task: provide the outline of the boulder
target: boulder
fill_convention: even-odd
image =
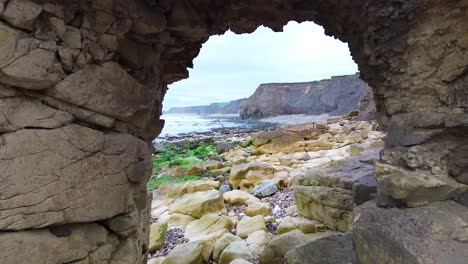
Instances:
[[[184,173],[184,175],[189,176],[194,175],[198,175],[202,174],[205,170],[204,170],[203,166],[202,166],[198,164],[190,164],[188,168]]]
[[[375,174],[379,191],[379,195],[392,197],[390,198],[404,203],[410,207],[416,206],[430,202],[455,198],[468,191],[468,185],[462,184],[445,174],[438,175],[433,173],[425,172],[420,170],[414,171],[397,167],[390,165],[381,163],[377,163],[375,167]]]
[[[247,242],[243,240],[239,241],[237,241],[233,242],[226,247],[223,251],[219,259],[219,260],[218,264],[230,264],[232,260],[239,259],[243,259],[247,260],[253,258],[253,255],[248,246]]]
[[[245,214],[248,216],[252,216],[261,215],[266,216],[270,214],[271,207],[269,203],[259,202],[253,202],[255,203],[250,203],[245,210]]]
[[[165,184],[160,186],[157,190],[158,194],[163,194],[169,197],[179,197],[187,193],[190,193],[202,191],[215,190],[219,188],[221,182],[205,179],[200,180],[190,181],[185,183],[175,184]]]
[[[304,233],[313,233],[317,232],[324,231],[325,228],[324,225],[319,222],[315,220],[311,220],[306,218],[300,217],[292,217],[288,216],[284,218],[283,218],[277,228],[277,233],[280,235],[289,232],[293,230],[299,230],[303,232]]]
[[[161,264],[201,264],[205,261],[209,261],[207,257],[211,254],[213,247],[209,241],[197,240],[199,241],[194,241],[183,244],[178,245],[172,249],[167,257],[163,260]]]
[[[236,241],[241,241],[241,238],[230,233],[225,233],[218,239],[216,241],[213,252],[212,259],[217,262],[219,259],[219,258],[226,247],[230,244]]]
[[[343,231],[352,230],[352,210],[353,206],[352,191],[340,188],[334,188],[322,186],[299,186],[295,189],[294,196],[295,202],[297,206],[298,213],[303,216],[310,219],[316,219],[333,229]]]
[[[262,198],[267,197],[272,195],[278,191],[278,189],[275,183],[271,182],[264,182],[254,187],[254,188],[252,192],[253,195],[257,197]]]
[[[231,260],[230,264],[252,264],[252,263],[246,260],[242,259],[236,259],[232,261]]]
[[[230,172],[230,167],[227,167],[223,168],[210,170],[210,174],[214,176],[221,176],[225,174]]]
[[[34,28],[34,24],[37,19],[42,11],[42,6],[39,4],[32,1],[26,0],[12,0],[8,2],[8,3],[3,13],[2,17],[8,22],[16,27],[21,28],[32,31]]]
[[[353,238],[352,233],[345,233],[343,234],[336,234],[317,239],[298,246],[288,252],[285,256],[285,263],[290,264],[300,264],[304,263],[313,264],[350,264],[354,261]]]
[[[257,163],[253,163],[241,164],[232,166],[230,171],[229,182],[233,187],[235,189],[239,187],[248,187],[253,186],[263,181],[274,178],[276,170],[273,166],[267,163]]]
[[[264,218],[262,215],[258,215],[252,217],[246,216],[242,217],[242,218],[237,225],[236,234],[238,236],[242,238],[246,238],[251,234],[256,231],[261,230],[267,231]]]
[[[226,210],[224,206],[223,195],[219,191],[215,190],[211,190],[207,191],[201,191],[183,195],[174,201],[169,207],[169,213],[179,213],[188,215],[192,216],[196,218],[200,218],[204,215],[210,213],[216,213],[225,212]]]
[[[258,230],[249,235],[247,239],[246,240],[248,244],[250,250],[256,258],[257,257],[258,257],[268,243],[269,242],[273,239],[273,235],[263,230]]]
[[[216,170],[219,169],[223,168],[223,164],[221,162],[214,160],[209,160],[204,163],[204,168],[208,171]]]
[[[173,214],[169,214],[167,218],[165,220],[169,227],[170,226],[182,226],[182,227],[186,226],[190,223],[196,220],[198,220],[197,219],[189,215],[182,214],[178,213],[171,213]]]
[[[224,194],[225,193],[231,191],[231,187],[227,184],[224,184],[220,186],[219,191]],[[224,195],[223,196],[224,198]]]
[[[168,226],[167,223],[155,223],[157,224],[153,224],[150,226],[150,230],[149,245],[148,250],[151,254],[157,251],[162,247],[167,229]]]
[[[379,208],[374,201],[370,201],[356,207],[354,215],[354,245],[357,263],[406,263],[410,264],[423,263],[447,263],[460,264],[465,263],[468,258],[467,244],[468,240],[468,232],[466,225],[468,221],[468,212],[467,208],[454,201],[448,201],[434,202],[427,205],[414,208]]]
[[[260,200],[254,196],[246,192],[238,190],[234,190],[223,193],[223,197],[225,202],[231,204],[244,204],[246,205],[257,202],[260,202]]]
[[[299,230],[293,230],[293,231],[280,235],[272,239],[266,246],[262,253],[260,254],[259,261],[260,264],[281,264],[285,263],[285,255],[291,250],[297,247],[310,241],[313,241],[317,239],[335,234],[337,233],[332,232],[325,232],[310,234],[305,234]]]
[[[213,214],[208,214],[201,217],[201,218],[190,223],[186,226],[185,237],[191,241],[196,240],[206,240],[211,239],[216,240],[232,229],[233,225],[229,217],[223,215]]]

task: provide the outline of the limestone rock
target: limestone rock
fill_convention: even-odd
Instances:
[[[65,76],[61,64],[58,60],[54,52],[39,48],[31,50],[22,56],[13,58],[14,61],[5,66],[1,67],[0,80],[2,83],[27,89],[38,90],[50,87],[60,82]]]
[[[379,208],[373,200],[359,206],[355,209],[354,222],[354,246],[358,263],[400,263],[403,259],[405,263],[465,263],[468,258],[467,244],[468,238],[468,231],[466,227],[468,220],[468,210],[463,206],[453,201],[434,202],[424,206],[409,209],[401,208]]]
[[[26,127],[45,128],[56,128],[71,123],[73,120],[73,116],[66,112],[60,111],[43,104],[38,100],[25,97],[12,97],[10,98],[0,99],[0,111],[3,115],[0,116],[0,132],[12,132]]]
[[[218,261],[220,259],[219,258],[226,247],[230,244],[236,241],[240,241],[242,239],[232,234],[228,232],[228,233],[223,234],[219,239],[217,239],[215,244],[212,257],[214,261]]]
[[[233,225],[229,217],[223,215],[213,214],[208,214],[201,217],[201,218],[190,223],[186,226],[185,237],[191,241],[196,240],[207,240],[209,239],[216,240],[232,229]]]
[[[254,203],[250,203],[245,210],[245,214],[248,216],[252,216],[261,215],[266,216],[270,214],[271,207],[269,203],[260,202],[256,202]]]
[[[0,258],[4,264],[25,263],[50,264],[67,263],[84,260],[85,261],[98,260],[102,263],[111,262],[112,254],[117,248],[117,237],[108,233],[104,227],[94,223],[87,224],[78,224],[58,226],[52,228],[18,231],[20,232],[0,232]],[[85,262],[88,263],[100,263],[98,262]]]
[[[354,260],[353,241],[353,237],[352,233],[347,233],[343,234],[338,234],[325,237],[305,243],[289,251],[285,256],[285,263],[290,264],[300,264],[304,263],[317,264],[351,264]]]
[[[219,259],[219,264],[228,264],[232,261],[236,259],[245,259],[245,260],[253,258],[253,254],[251,253],[249,248],[247,242],[243,240],[239,241],[236,241],[229,244],[223,251]]]
[[[231,190],[233,191],[228,191],[222,194],[225,202],[231,204],[243,204],[247,205],[252,203],[259,202],[260,200],[254,196],[246,192],[238,190]]]
[[[4,230],[16,230],[28,228],[36,228],[64,223],[87,222],[107,219],[117,215],[127,213],[134,204],[143,209],[146,205],[146,189],[143,185],[149,177],[151,170],[150,151],[146,143],[132,136],[125,134],[104,133],[88,128],[73,124],[56,129],[27,129],[1,135],[0,160],[1,181],[5,184],[0,185],[0,205],[3,209],[0,213],[0,228]],[[143,183],[141,192],[136,190],[137,183]],[[144,201],[139,201],[136,196],[144,193]],[[21,170],[13,170],[18,165],[23,163]]]
[[[378,185],[379,193],[388,195],[395,200],[403,202],[408,206],[415,206],[438,200],[445,200],[459,196],[468,190],[468,185],[461,184],[446,175],[435,175],[422,171],[412,171],[385,164],[378,163],[375,169],[375,173]]]
[[[140,111],[149,109],[152,98],[148,90],[140,84],[116,63],[110,62],[105,62],[102,66],[94,65],[89,65],[82,70],[70,75],[53,88],[47,91],[48,95],[100,113],[115,117],[122,120],[127,120],[134,119],[136,114]],[[94,87],[100,87],[98,94],[94,92]],[[141,125],[136,120],[132,120],[135,125]]]
[[[214,160],[209,160],[204,163],[204,168],[209,171],[218,170],[216,169],[221,169],[223,168],[223,164],[221,162]]]
[[[216,169],[210,170],[210,174],[214,176],[220,176],[230,172],[230,167],[224,167],[226,168]]]
[[[3,17],[6,21],[15,26],[21,28],[29,30],[34,30],[34,24],[36,20],[42,12],[42,7],[38,4],[28,0],[12,0],[8,2],[8,3],[3,13]]]
[[[200,218],[204,215],[210,213],[217,213],[225,211],[223,196],[219,191],[215,190],[208,191],[201,191],[183,195],[172,203],[169,207],[169,212],[174,213],[180,213],[190,215],[196,218]]]
[[[203,173],[204,171],[204,170],[203,166],[196,164],[190,164],[188,168],[184,173],[184,175],[188,176],[193,175],[198,175]]]
[[[189,215],[182,214],[178,213],[171,213],[166,220],[168,226],[182,226],[182,227],[186,226],[190,223],[196,220],[198,220],[197,219]]]
[[[167,223],[157,223],[151,225],[150,230],[149,249],[148,249],[150,253],[153,253],[157,251],[162,247],[167,229],[168,226]]]
[[[284,263],[284,257],[288,251],[302,244],[306,243],[310,239],[304,234],[300,230],[295,230],[274,238],[268,243],[264,250],[260,255],[260,264],[280,264]]]
[[[288,216],[281,220],[281,221],[277,228],[277,233],[280,235],[289,232],[293,230],[299,230],[303,232],[304,233],[313,233],[317,232],[322,231],[324,230],[324,226],[317,221],[301,217],[292,217]]]
[[[248,187],[253,186],[260,182],[270,179],[274,178],[274,174],[276,170],[272,165],[265,163],[249,163],[247,164],[242,164],[236,165],[232,167],[230,173],[229,182],[235,189],[239,187]]]
[[[203,263],[204,258],[208,250],[210,255],[211,254],[209,242],[205,241],[194,241],[183,244],[177,245],[162,262],[161,264],[199,264]]]
[[[271,182],[264,182],[254,187],[252,194],[257,197],[262,198],[267,197],[272,195],[278,191],[278,189],[275,183]]]
[[[349,190],[338,188],[333,188],[322,186],[298,186],[295,190],[294,197],[299,214],[310,219],[316,219],[330,227],[342,231],[352,230],[352,209],[353,207],[352,192]]]
[[[259,230],[250,234],[246,240],[248,244],[250,250],[256,258],[257,257],[258,257],[268,243],[269,242],[273,239],[273,235],[270,233],[268,233],[263,230]]]
[[[247,216],[242,217],[242,218],[237,225],[236,234],[238,236],[242,238],[246,238],[255,231],[262,230],[266,231],[267,229],[265,223],[264,217],[261,215],[251,217]]]

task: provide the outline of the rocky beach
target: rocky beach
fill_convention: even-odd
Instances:
[[[360,204],[374,198],[376,194],[376,182],[372,172],[379,153],[384,144],[382,140],[385,134],[376,130],[375,121],[357,121],[355,115],[351,114],[319,122],[282,126],[268,126],[261,128],[241,128],[217,130],[173,137],[156,144],[153,159],[153,175],[148,184],[153,194],[151,214],[152,224],[150,229],[149,260],[150,264],[212,263],[224,264],[235,263],[330,263],[309,252],[325,247],[329,250],[336,250],[332,257],[351,261],[354,257],[352,249],[352,212],[354,204]]]

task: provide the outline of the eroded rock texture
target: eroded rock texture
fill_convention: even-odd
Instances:
[[[164,122],[160,118],[163,97],[168,84],[187,77],[194,58],[210,35],[221,34],[230,29],[237,33],[251,33],[261,24],[279,32],[287,22],[312,20],[324,26],[327,33],[349,43],[353,57],[360,67],[361,76],[374,90],[378,121],[389,133],[377,173],[378,201],[380,205],[422,206],[435,201],[453,199],[466,205],[468,98],[468,2],[464,0],[422,0],[418,1],[382,0],[322,0],[318,1],[292,0],[220,1],[208,0],[142,0],[96,1],[11,0],[0,2],[0,175],[2,190],[0,194],[0,263],[144,263],[147,249],[147,197],[145,182],[151,173],[149,161],[151,150],[148,142],[160,133]],[[362,263],[374,263],[361,252],[357,251],[357,259]],[[59,245],[71,249],[59,254],[55,248]],[[405,219],[407,209],[394,212]],[[36,247],[40,239],[41,251],[27,250]],[[374,225],[385,219],[375,218]],[[398,249],[387,254],[399,255]]]

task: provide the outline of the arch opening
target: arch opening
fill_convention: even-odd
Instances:
[[[313,21],[323,26],[327,33],[347,42],[364,80],[374,89],[378,121],[388,132],[385,148],[375,170],[378,192],[377,203],[367,203],[356,208],[354,226],[354,246],[357,263],[399,262],[402,256],[409,263],[432,262],[462,262],[467,258],[465,240],[467,212],[466,149],[468,58],[467,28],[468,4],[462,0],[389,1],[371,0],[365,2],[328,0],[316,1],[279,0],[275,1],[145,1],[87,1],[11,0],[0,3],[0,32],[3,36],[0,45],[0,183],[0,258],[5,263],[33,262],[38,263],[145,263],[147,255],[141,250],[147,248],[150,201],[147,195],[146,183],[151,173],[151,140],[160,133],[164,123],[160,118],[167,85],[188,77],[188,68],[209,36],[224,33],[229,29],[236,33],[251,33],[262,24],[278,32],[290,21]],[[436,238],[430,230],[440,230]],[[64,250],[51,254],[59,246]]]

